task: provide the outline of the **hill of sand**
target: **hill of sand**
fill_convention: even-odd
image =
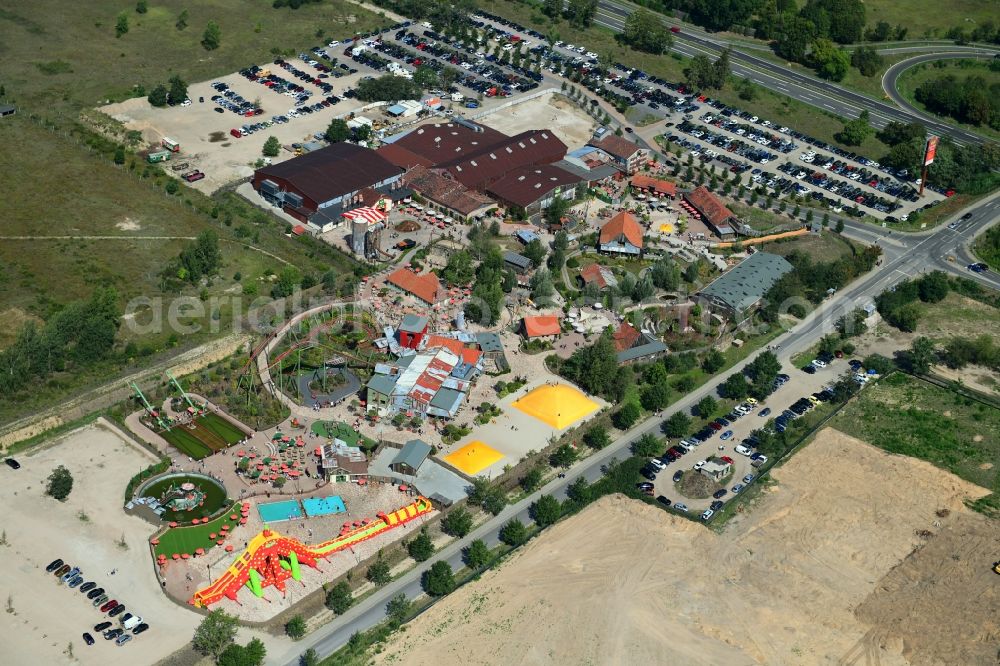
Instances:
[[[437,604],[397,634],[376,658],[376,663],[433,663],[437,666],[485,664],[849,664],[889,666],[908,664],[997,664],[998,579],[989,571],[1000,539],[1000,526],[966,510],[961,500],[983,495],[986,491],[918,460],[888,454],[829,428],[774,474],[779,483],[766,492],[753,510],[740,515],[721,534],[620,496],[604,498],[575,517],[553,527],[499,568]]]

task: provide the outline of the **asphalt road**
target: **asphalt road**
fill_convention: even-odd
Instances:
[[[963,59],[979,57],[984,58],[993,58],[993,52],[987,51],[978,51],[973,53],[968,51],[948,51],[921,55],[903,60],[889,67],[884,74],[882,80],[882,88],[898,106],[925,123],[936,122],[936,119],[913,105],[898,91],[898,79],[908,69],[922,63],[950,59]]]
[[[856,118],[863,109],[869,111],[873,125],[880,128],[890,121],[911,122],[915,117],[907,110],[898,108],[837,85],[790,69],[732,46],[731,56],[731,70],[735,74],[805,103],[846,118]],[[712,39],[706,34],[684,23],[680,33],[674,34],[675,42],[672,50],[687,56],[708,55],[715,57],[730,44]],[[617,32],[622,32],[626,17],[634,10],[632,6],[612,0],[599,0],[594,22]],[[941,136],[947,136],[961,144],[981,143],[987,139],[972,132],[920,116],[919,120],[931,131]]]
[[[992,274],[979,275],[963,269],[964,265],[946,261],[945,253],[957,246],[961,248],[997,220],[1000,192],[955,215],[972,212],[972,217],[953,230],[943,226],[933,231],[903,236],[867,224],[851,223],[845,228],[845,235],[869,243],[878,242],[884,251],[883,265],[850,285],[825,302],[797,326],[774,341],[780,359],[787,366],[789,357],[812,346],[820,337],[831,330],[840,316],[869,301],[880,292],[903,279],[937,268],[972,278],[995,288],[1000,288],[1000,281]],[[323,658],[346,644],[352,634],[371,627],[385,619],[385,606],[392,597],[402,592],[411,600],[421,595],[420,577],[435,562],[445,560],[456,570],[462,566],[462,549],[473,540],[482,539],[491,547],[497,545],[499,529],[513,517],[529,524],[529,507],[543,492],[565,500],[567,485],[581,476],[592,482],[601,476],[603,467],[613,458],[626,458],[628,444],[645,432],[659,434],[660,422],[670,414],[664,414],[659,418],[651,417],[572,469],[566,478],[556,478],[534,493],[485,522],[465,538],[452,543],[424,562],[365,599],[342,616],[311,634],[284,653],[269,655],[267,664],[295,666],[301,653],[313,647]],[[689,394],[672,406],[671,411],[689,410],[704,396],[714,392],[717,382],[710,382]],[[740,371],[753,357],[736,365],[729,372]]]

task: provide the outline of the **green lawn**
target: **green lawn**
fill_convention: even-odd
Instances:
[[[988,88],[1000,84],[1000,71],[990,70],[990,60],[955,59],[920,64],[906,70],[897,80],[897,88],[907,101],[917,108],[946,122],[995,139],[1000,138],[1000,133],[984,124],[978,126],[960,122],[952,117],[934,113],[915,99],[915,91],[924,83],[950,74],[961,80],[974,76],[984,79]]]
[[[995,2],[980,0],[950,0],[946,5],[930,0],[865,0],[867,24],[871,25],[884,20],[894,26],[898,24],[908,28],[907,38],[911,40],[923,38],[943,38],[949,29],[955,27],[962,27],[970,32],[978,24],[988,20],[996,21],[997,7]]]
[[[831,262],[844,255],[851,253],[854,243],[845,237],[825,229],[821,234],[810,234],[763,244],[756,247],[765,251],[783,256],[787,256],[794,251],[798,251],[810,256],[814,261]]]
[[[921,314],[917,327],[917,333],[942,343],[955,336],[966,337],[976,337],[984,333],[1000,331],[1000,309],[951,291],[944,300],[938,303],[918,303]]]
[[[908,455],[930,462],[982,487],[995,491],[1000,489],[1000,411],[952,392],[898,372],[867,388],[832,421],[831,425],[844,432],[893,453]]]
[[[212,413],[200,417],[199,421],[203,427],[211,431],[230,445],[240,441],[246,436],[242,431],[220,415]]]
[[[1000,225],[996,225],[982,234],[976,241],[973,248],[976,255],[980,260],[986,262],[993,271],[1000,271]]]
[[[214,520],[206,524],[168,529],[159,539],[159,544],[153,547],[155,555],[164,554],[169,560],[173,553],[194,555],[196,549],[200,547],[208,550],[217,545],[215,540],[208,538],[211,533],[219,534],[222,524],[228,524],[231,531],[239,525],[238,520],[232,521],[229,516],[235,513],[239,517],[240,503],[236,502],[224,513]],[[231,538],[229,543],[235,543]]]
[[[356,446],[368,450],[374,449],[377,443],[373,440],[358,433],[348,424],[343,422],[329,422],[317,421],[313,423],[311,428],[313,432],[323,437],[331,439],[335,437],[344,441],[350,446]]]

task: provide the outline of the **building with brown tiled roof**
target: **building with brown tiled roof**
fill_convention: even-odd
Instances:
[[[658,179],[642,174],[637,174],[631,177],[630,181],[631,187],[641,190],[674,199],[677,194],[677,189],[675,184],[666,180]]]
[[[622,322],[613,335],[613,343],[617,352],[622,352],[632,348],[641,336],[641,332],[636,328],[627,322]]]
[[[527,339],[553,339],[561,333],[561,328],[559,318],[553,315],[540,315],[538,316],[527,316],[523,318],[523,333]]]
[[[434,273],[418,274],[408,268],[400,268],[389,275],[387,279],[388,283],[410,294],[431,305],[438,303],[443,298],[443,293],[439,279]]]
[[[425,199],[440,211],[463,221],[484,216],[488,211],[496,207],[495,202],[488,197],[468,188],[445,172],[429,169],[421,164],[407,171],[403,178],[404,185]]]
[[[599,241],[599,250],[603,252],[640,256],[643,248],[643,232],[637,220],[630,212],[622,211],[609,220],[601,229]]]
[[[584,287],[589,284],[595,284],[601,290],[611,286],[617,286],[617,281],[612,271],[608,268],[595,263],[586,266],[580,270],[580,281]]]
[[[508,172],[505,176],[486,187],[486,192],[508,208],[516,207],[522,210],[526,218],[532,218],[550,205],[558,198],[569,200],[576,198],[577,187],[586,181],[578,176],[554,165],[544,164],[542,165],[521,167]]]
[[[733,225],[737,218],[719,199],[704,186],[699,186],[694,190],[685,194],[684,197],[688,204],[696,210],[717,235],[724,239],[735,237]]]
[[[423,156],[417,154],[397,143],[390,143],[382,146],[376,150],[376,153],[389,162],[403,169],[410,169],[417,166],[431,166],[433,161]]]
[[[503,141],[460,158],[436,164],[448,169],[457,180],[472,188],[483,190],[509,173],[521,167],[549,164],[560,160],[566,155],[567,146],[553,134],[546,130],[530,130],[508,138]]]
[[[613,134],[609,134],[598,140],[591,140],[588,145],[599,149],[608,155],[613,163],[624,172],[631,175],[637,171],[649,158],[649,151],[623,137]]]
[[[507,135],[488,126],[475,124],[473,128],[466,124],[450,123],[423,125],[413,130],[390,144],[398,149],[402,149],[425,160],[424,166],[439,165],[459,161],[469,156],[478,154],[509,139]],[[399,150],[391,151],[402,155]]]

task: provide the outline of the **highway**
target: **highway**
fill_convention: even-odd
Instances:
[[[766,59],[748,53],[732,46],[730,61],[733,74],[749,79],[767,88],[844,118],[857,118],[862,110],[869,110],[872,125],[881,128],[890,121],[909,122],[915,119],[910,112],[827,81],[790,69]],[[673,35],[675,39],[672,50],[688,57],[699,55],[718,56],[722,49],[731,45],[711,38],[707,33],[694,29],[688,24],[683,24],[681,32]],[[617,32],[622,32],[626,17],[634,10],[633,6],[612,0],[599,0],[594,22]],[[952,138],[956,143],[965,144],[982,143],[984,138],[972,132],[921,116],[919,120],[933,133]],[[664,21],[673,25],[680,25],[676,22]],[[983,49],[991,54],[996,52]]]
[[[942,226],[932,231],[903,235],[862,223],[850,222],[845,228],[845,235],[860,241],[879,244],[884,252],[882,265],[845,288],[823,303],[796,326],[773,342],[786,369],[791,356],[810,347],[823,335],[832,330],[839,316],[869,302],[880,292],[906,278],[937,268],[974,279],[994,288],[1000,288],[1000,282],[994,274],[976,274],[965,270],[966,260],[961,258],[957,264],[946,260],[947,255],[957,247],[959,257],[969,256],[965,246],[997,219],[1000,196],[1000,192],[955,215],[954,221],[967,211],[973,216],[953,229]],[[364,599],[346,613],[282,652],[268,655],[267,663],[276,666],[297,666],[300,653],[312,647],[323,658],[346,644],[352,634],[370,628],[385,619],[385,606],[392,597],[402,592],[411,600],[421,595],[420,577],[435,562],[445,560],[457,571],[462,565],[461,550],[473,540],[482,539],[491,547],[497,545],[499,529],[513,517],[529,524],[529,507],[543,492],[565,500],[567,485],[581,476],[593,482],[602,475],[602,468],[613,458],[623,459],[629,455],[627,448],[629,443],[645,432],[659,434],[659,422],[670,414],[651,417],[619,438],[609,446],[576,465],[565,478],[557,478],[481,525],[465,538],[454,541],[429,559]],[[670,411],[689,410],[704,396],[714,392],[718,382],[710,382],[680,399]],[[754,357],[750,357],[729,370],[727,374],[740,370]]]
[[[905,110],[925,124],[935,121],[935,118],[922,111],[910,103],[898,90],[897,86],[899,77],[908,69],[922,63],[950,59],[963,59],[975,57],[992,58],[992,53],[972,53],[960,51],[952,51],[926,54],[906,59],[896,63],[887,69],[882,78],[882,85],[883,89],[899,107]]]

